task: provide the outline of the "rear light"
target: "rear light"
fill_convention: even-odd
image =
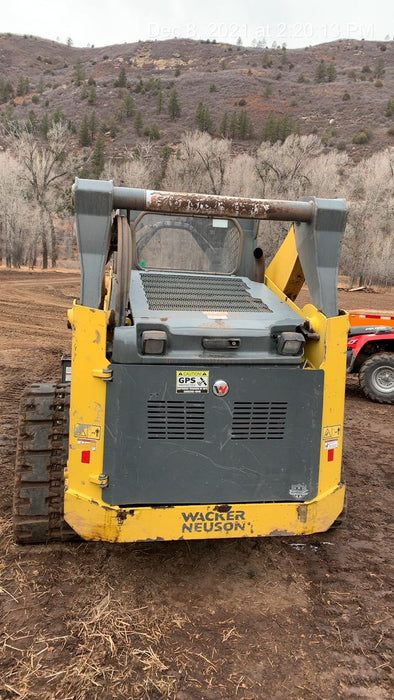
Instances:
[[[142,350],[143,354],[152,355],[163,355],[166,350],[167,338],[167,334],[165,331],[153,330],[148,330],[142,332]]]
[[[303,354],[304,344],[305,340],[303,335],[299,333],[295,332],[282,332],[276,336],[277,349],[279,354],[289,356],[295,356]]]

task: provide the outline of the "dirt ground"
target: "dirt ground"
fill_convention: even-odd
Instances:
[[[11,539],[11,510],[14,455],[19,396],[27,383],[59,377],[61,353],[69,351],[70,336],[64,312],[78,293],[77,273],[0,271],[0,421],[0,700],[100,699],[247,700],[304,700],[345,698],[374,700],[393,699],[393,489],[393,407],[371,403],[362,396],[355,378],[348,379],[344,465],[348,489],[346,522],[336,529],[308,538],[301,537],[118,545],[78,543],[47,546],[17,546]],[[341,307],[394,309],[394,294],[340,293]]]

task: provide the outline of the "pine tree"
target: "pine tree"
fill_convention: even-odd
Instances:
[[[238,128],[239,138],[246,139],[251,137],[253,133],[253,126],[247,114],[246,110],[242,110],[238,118]]]
[[[83,118],[79,134],[79,139],[81,146],[85,147],[90,146],[92,141],[91,136],[89,125],[89,119],[86,114]]]
[[[102,173],[104,169],[105,163],[105,145],[103,135],[100,133],[96,141],[95,147],[92,154],[92,173],[94,178],[98,179]]]
[[[159,140],[160,138],[160,133],[158,125],[155,121],[151,126],[150,128],[149,135],[153,140]]]
[[[198,106],[196,114],[196,118],[199,130],[203,132],[207,132],[211,130],[213,125],[213,120],[208,107],[201,102],[200,102]]]
[[[224,137],[228,137],[229,135],[229,121],[228,114],[229,113],[225,112],[222,118],[222,120],[220,126],[220,134]]]
[[[118,76],[114,84],[115,87],[123,88],[127,87],[127,78],[126,71],[124,66],[123,65],[120,69]]]
[[[95,104],[96,102],[97,97],[96,88],[93,84],[90,88],[88,96],[88,103],[91,104]]]
[[[97,132],[98,126],[97,119],[95,111],[94,110],[91,114],[89,121],[89,129],[91,141],[92,143],[94,139]]]
[[[229,134],[232,138],[236,138],[238,135],[238,126],[239,128],[238,116],[236,112],[233,112],[231,116],[229,127]]]
[[[174,88],[170,94],[168,106],[168,110],[171,120],[175,120],[180,117],[181,113],[181,107],[177,90]]]
[[[29,79],[26,77],[22,77],[21,75],[18,80],[17,87],[17,91],[16,91],[18,96],[22,96],[26,95],[29,91]]]
[[[121,118],[125,117],[127,118],[133,116],[135,109],[135,103],[133,97],[128,91],[124,96],[122,102],[120,110]]]
[[[162,89],[159,89],[156,99],[156,108],[157,114],[161,114],[163,106],[163,93]]]
[[[329,82],[333,82],[336,80],[337,74],[336,68],[334,62],[330,61],[328,64],[327,69],[327,81]]]
[[[374,71],[374,76],[376,79],[380,79],[384,77],[385,71],[385,63],[383,58],[379,58],[375,60]]]
[[[82,59],[78,59],[74,67],[74,75],[73,73],[74,82],[79,86],[86,78],[86,73],[81,60]]]
[[[50,121],[47,113],[45,113],[42,118],[40,124],[40,131],[43,137],[46,138],[50,127]]]
[[[29,110],[28,120],[26,124],[26,129],[31,133],[35,133],[37,130],[38,122],[37,117],[34,111],[35,110]]]
[[[325,60],[321,60],[316,68],[315,73],[315,82],[320,83],[326,82],[327,76],[327,72],[326,65],[324,61]]]
[[[262,137],[264,141],[268,141],[273,144],[278,140],[278,127],[277,120],[274,113],[270,112],[268,115],[266,120],[264,124],[263,130]]]

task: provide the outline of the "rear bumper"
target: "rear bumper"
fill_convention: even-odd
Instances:
[[[264,503],[217,505],[198,505],[155,507],[120,508],[101,503],[68,489],[65,495],[65,518],[69,525],[85,540],[102,540],[110,542],[132,542],[141,541],[249,537],[301,535],[327,531],[340,514],[344,508],[345,486],[341,483],[334,489],[319,496],[312,501],[299,503]]]

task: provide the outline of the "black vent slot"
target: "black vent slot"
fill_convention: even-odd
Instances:
[[[148,401],[148,417],[147,421],[148,429],[148,439],[177,440],[203,440],[205,436],[205,404],[201,401]]]
[[[236,440],[258,439],[277,440],[282,440],[285,435],[287,408],[287,402],[235,402],[233,412],[231,439]]]
[[[242,279],[234,277],[223,278],[204,275],[159,274],[154,273],[141,273],[141,278],[148,305],[150,310],[186,311],[257,312],[271,312],[261,299],[252,297],[247,286]]]

